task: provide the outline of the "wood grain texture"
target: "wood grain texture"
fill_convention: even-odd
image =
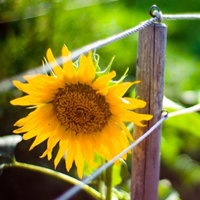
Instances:
[[[154,116],[152,120],[148,122],[146,127],[142,127],[134,126],[134,139],[137,139],[156,123],[160,118],[162,110],[162,105],[164,85],[164,70],[166,47],[166,33],[167,28],[165,25],[156,23],[147,27],[139,32],[138,57],[137,63],[136,80],[141,80],[141,83],[137,84],[136,89],[136,96],[143,100],[147,102],[147,106],[143,109],[138,109],[137,112],[143,114],[143,113],[147,114],[148,113]],[[158,200],[158,186],[160,166],[160,149],[161,129],[161,125],[150,135],[144,140],[134,149],[132,163],[131,197],[131,200]]]

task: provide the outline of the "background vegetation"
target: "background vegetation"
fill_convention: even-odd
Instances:
[[[51,47],[55,56],[60,56],[63,44],[67,45],[69,49],[74,50],[87,44],[117,33],[134,26],[145,20],[150,18],[148,11],[153,4],[157,4],[164,14],[193,13],[199,12],[200,6],[200,1],[195,0],[191,0],[188,6],[188,0],[177,1],[171,0],[165,1],[151,0],[147,1],[143,0],[59,0],[44,1],[34,0],[27,1],[21,0],[0,0],[0,81],[4,79],[41,65],[41,61],[45,55],[47,48]],[[186,200],[190,199],[197,200],[200,196],[200,114],[191,114],[170,119],[164,123],[162,135],[161,154],[161,179],[169,179],[160,182],[160,199],[166,199],[172,193],[168,191],[178,191],[181,199]],[[200,75],[200,21],[185,21],[164,21],[168,28],[165,80],[165,95],[175,102],[185,107],[199,103],[200,97],[199,85]],[[5,170],[0,178],[0,193],[4,199],[36,199],[40,195],[40,199],[50,199],[66,189],[67,186],[63,183],[55,180],[49,180],[49,177],[39,175],[32,172],[27,173],[23,170],[15,169]],[[96,51],[101,56],[100,65],[105,68],[114,54],[116,57],[112,68],[117,71],[119,77],[129,67],[130,69],[128,79],[135,80],[135,70],[136,66],[138,34],[135,34]],[[21,91],[14,89],[0,94],[0,136],[12,134],[14,122],[18,119],[25,116],[28,112],[25,108],[14,107],[9,104],[9,100],[22,95]],[[17,146],[16,153],[16,157],[18,161],[31,163],[53,169],[53,160],[49,162],[45,159],[38,159],[47,144],[42,144],[30,152],[28,150],[32,141],[23,141]],[[118,187],[123,189],[129,192],[130,176],[130,157],[128,163],[129,174],[126,178]],[[66,173],[63,162],[58,167],[58,171]],[[75,171],[71,170],[70,175],[76,176]],[[81,195],[82,199],[89,199]],[[173,189],[170,185],[171,182]]]

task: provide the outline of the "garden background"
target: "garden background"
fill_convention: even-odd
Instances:
[[[163,14],[194,13],[200,12],[200,1],[193,0],[189,2],[185,0],[177,1],[170,0],[166,1],[124,0],[84,0],[56,0],[48,1],[0,0],[0,80],[10,77],[41,65],[43,58],[46,54],[46,50],[50,47],[56,57],[61,55],[61,47],[66,44],[71,51],[100,39],[105,38],[134,26],[150,18],[148,11],[153,4],[157,4],[161,10]],[[168,179],[171,183],[173,188],[180,194],[180,198],[184,200],[192,199],[197,200],[200,196],[200,114],[189,114],[168,119],[163,125],[161,147],[161,166],[160,179]],[[167,33],[167,47],[165,71],[165,96],[183,107],[188,107],[199,103],[200,97],[200,21],[185,21],[164,21],[168,28]],[[38,194],[43,199],[51,199],[69,187],[65,182],[45,176],[38,173],[20,169],[6,169],[0,177],[0,199],[38,199]],[[101,56],[100,64],[102,68],[106,67],[112,57],[116,56],[112,68],[121,77],[125,70],[129,67],[127,80],[135,80],[138,38],[138,33],[99,49],[96,52]],[[9,101],[22,95],[21,91],[14,89],[0,94],[0,136],[12,134],[14,122],[27,115],[29,111],[22,107],[14,107],[10,105]],[[28,150],[33,140],[19,142],[16,151],[16,159],[22,162],[29,163],[53,169],[53,159],[49,162],[46,158],[40,159],[39,157],[46,148],[45,142],[29,152]],[[129,172],[126,178],[118,187],[129,192],[131,161],[131,155],[127,161]],[[63,161],[58,166],[57,170],[66,173]],[[86,193],[79,193],[78,199],[89,199]],[[72,176],[77,177],[75,168],[68,173]],[[163,188],[160,189],[160,194],[169,182],[165,182]],[[134,90],[129,90],[129,95],[134,95]],[[168,110],[173,111],[172,106],[168,104]],[[166,199],[161,193],[159,199]],[[175,105],[175,109],[179,106]]]

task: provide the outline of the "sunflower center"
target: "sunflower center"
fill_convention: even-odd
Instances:
[[[87,85],[81,84],[72,84],[70,85],[66,85],[65,88],[59,89],[59,92],[55,96],[53,103],[54,109],[56,113],[58,119],[62,125],[66,126],[66,128],[76,132],[76,134],[80,133],[93,133],[102,130],[106,124],[111,114],[109,107],[109,105],[106,101],[104,95],[96,94],[96,90],[91,87]]]
[[[76,112],[77,117],[82,118],[84,115],[84,110],[82,109],[77,109]]]

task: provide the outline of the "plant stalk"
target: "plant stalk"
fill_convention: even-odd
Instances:
[[[111,200],[112,198],[112,170],[113,166],[109,167],[106,171],[106,179],[105,183],[107,187],[106,194],[106,200]]]
[[[59,172],[53,170],[38,166],[30,164],[18,162],[16,161],[11,164],[6,164],[5,163],[4,168],[9,168],[13,167],[25,169],[39,172],[47,175],[52,176],[56,178],[58,178],[74,185],[78,185],[80,184],[83,186],[81,186],[83,190],[92,196],[96,199],[103,199],[100,193],[91,187],[87,185],[83,185],[81,181],[78,180],[74,178]]]

